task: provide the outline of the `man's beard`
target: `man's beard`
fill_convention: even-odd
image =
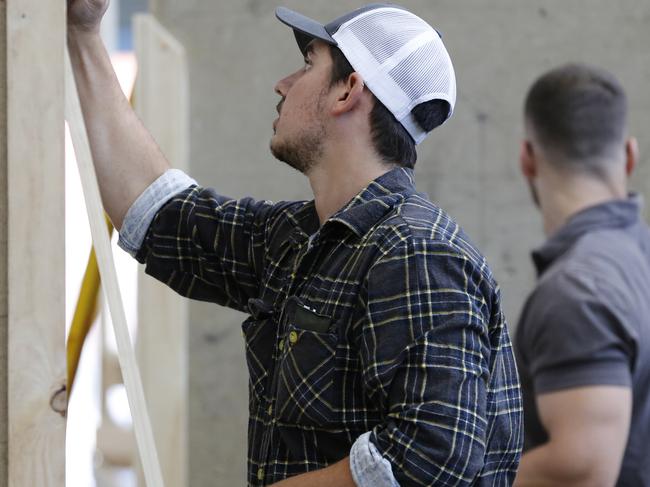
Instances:
[[[287,139],[283,141],[275,141],[271,140],[270,148],[274,157],[300,172],[306,175],[314,167],[323,154],[326,130],[322,120],[320,117],[323,109],[323,103],[327,90],[323,90],[320,94],[314,111],[312,114],[314,121],[310,127],[303,127],[291,140]],[[278,112],[280,112],[284,99],[278,105]]]
[[[271,142],[270,148],[274,157],[302,173],[307,174],[314,167],[316,163],[323,155],[323,147],[325,136],[325,128],[320,120],[316,125],[308,128],[304,128],[295,136],[291,139],[277,142]]]

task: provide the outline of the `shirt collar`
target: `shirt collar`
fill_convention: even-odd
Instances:
[[[373,181],[337,212],[324,224],[323,228],[338,225],[343,225],[359,237],[363,236],[370,228],[384,217],[393,207],[407,196],[415,192],[413,169],[400,167],[391,170]]]
[[[384,216],[399,202],[409,195],[415,193],[413,169],[399,167],[391,170],[374,180],[331,217],[325,223],[320,230],[321,235],[342,227],[352,232],[359,237],[364,235],[370,228]],[[295,244],[300,244],[319,230],[319,221],[314,200],[307,202],[292,215],[296,230],[291,237]]]
[[[289,217],[293,224],[295,229],[291,235],[291,238],[294,244],[300,244],[318,231],[320,225],[314,202],[312,199],[311,201],[306,201],[294,214]]]
[[[552,236],[539,248],[532,252],[532,258],[539,276],[549,267],[551,263],[572,247],[577,240],[587,233],[604,229],[611,229],[628,227],[640,221],[643,204],[643,198],[637,194],[630,194],[627,199],[613,200],[587,208],[575,214]]]

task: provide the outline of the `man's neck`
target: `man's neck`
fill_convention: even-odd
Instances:
[[[570,218],[579,212],[593,206],[615,200],[625,199],[627,195],[625,185],[611,185],[589,178],[559,178],[552,181],[547,181],[546,184],[551,185],[548,190],[541,192],[541,208],[544,224],[544,232],[547,237],[551,236],[567,223]]]
[[[390,171],[393,167],[383,163],[373,154],[366,153],[362,154],[348,152],[344,154],[331,154],[325,159],[321,161],[309,172],[308,176],[314,196],[316,209],[321,225],[350,201],[355,196],[377,178]]]

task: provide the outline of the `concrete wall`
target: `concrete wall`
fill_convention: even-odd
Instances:
[[[650,39],[650,3],[644,0],[613,2],[606,0],[492,0],[401,0],[402,4],[411,8],[441,30],[457,70],[459,98],[455,117],[421,146],[417,172],[417,187],[456,217],[487,256],[502,287],[510,325],[516,324],[521,304],[535,277],[527,254],[542,238],[540,220],[531,203],[517,166],[522,100],[530,83],[540,72],[570,60],[593,62],[617,73],[628,91],[631,103],[631,130],[640,136],[642,160],[632,186],[647,193],[650,189],[650,137],[643,132],[650,124],[650,92],[646,87],[650,74],[650,59],[646,54]],[[191,172],[202,184],[213,186],[232,196],[252,195],[275,200],[310,197],[306,180],[274,160],[267,151],[277,98],[272,89],[276,80],[302,64],[290,31],[274,19],[274,2],[251,0],[240,1],[150,0],[153,13],[186,47],[190,64],[191,92]],[[246,389],[247,379],[239,324],[243,316],[210,305],[192,304],[190,342],[190,486],[242,485],[245,461]],[[324,22],[360,4],[349,0],[324,2],[285,0],[284,4]]]

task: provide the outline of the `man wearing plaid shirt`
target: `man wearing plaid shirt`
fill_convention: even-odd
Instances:
[[[498,288],[485,261],[455,222],[414,188],[415,145],[452,115],[456,96],[454,70],[439,34],[418,16],[393,5],[372,4],[323,25],[284,8],[277,9],[278,18],[293,29],[306,65],[275,85],[281,98],[270,147],[274,156],[307,175],[314,193],[314,201],[277,203],[225,197],[170,168],[122,98],[97,33],[103,2],[95,0],[69,0],[69,44],[106,210],[120,232],[120,245],[147,266],[146,271],[185,296],[228,306],[251,314],[242,326],[250,375],[248,485],[309,486],[510,485],[514,478],[522,444],[521,405],[518,381]]]

